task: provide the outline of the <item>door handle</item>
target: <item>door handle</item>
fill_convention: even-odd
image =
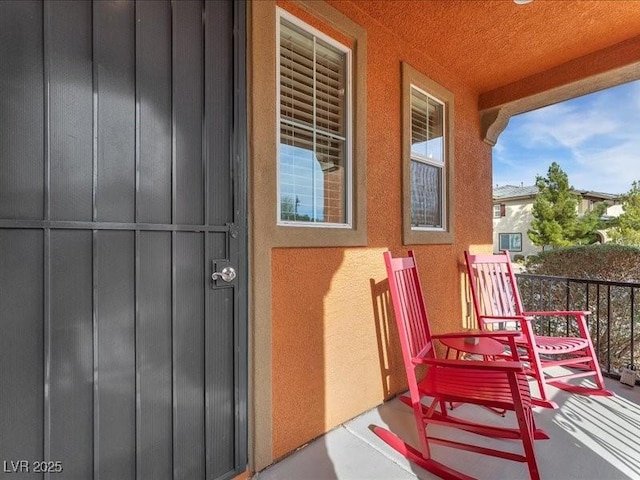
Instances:
[[[216,272],[212,273],[211,277],[214,282],[219,278],[225,282],[231,282],[235,279],[237,275],[235,269],[230,266],[225,266],[220,272]]]

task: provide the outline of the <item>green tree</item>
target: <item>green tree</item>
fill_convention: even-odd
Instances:
[[[571,187],[567,175],[555,161],[549,167],[547,177],[537,176],[535,181],[539,191],[533,204],[531,228],[526,232],[534,245],[541,246],[544,251],[547,246],[560,247],[581,244],[591,244],[597,240],[597,230],[602,227],[601,218],[605,211],[606,207],[604,203],[596,204],[593,209],[582,216],[578,216],[577,208],[580,197]]]
[[[305,214],[303,215],[298,213],[298,206],[300,202],[299,198],[296,195],[295,200],[289,196],[283,196],[281,200],[281,220],[293,221],[308,222],[312,220],[310,216]]]
[[[288,196],[283,196],[281,199],[281,220],[295,220],[295,205],[292,197]]]
[[[612,229],[611,235],[613,242],[624,245],[640,246],[640,182],[634,181],[629,191],[625,194],[621,196],[623,212],[618,218],[618,225]]]
[[[572,245],[574,236],[578,226],[578,217],[577,213],[578,195],[574,193],[568,181],[568,176],[557,163],[553,162],[549,168],[547,177],[536,175],[536,185],[539,190],[533,205],[531,227],[527,232],[530,239],[534,245],[540,246],[544,249],[548,246],[558,247]]]

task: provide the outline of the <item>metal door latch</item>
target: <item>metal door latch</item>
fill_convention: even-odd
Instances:
[[[219,278],[225,282],[231,282],[235,279],[237,275],[235,269],[230,266],[225,266],[220,272],[216,272],[212,273],[211,277],[214,282]]]

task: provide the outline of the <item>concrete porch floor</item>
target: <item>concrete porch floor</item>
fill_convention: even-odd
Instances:
[[[640,479],[640,387],[630,388],[612,379],[606,379],[608,387],[616,393],[614,397],[585,396],[572,394],[553,388],[554,399],[561,408],[554,410],[535,408],[537,427],[545,429],[550,436],[549,440],[536,441],[536,455],[542,479],[561,480],[577,479],[592,480]],[[411,410],[396,398],[340,426],[256,475],[255,480],[355,480],[436,479],[434,475],[409,462],[370,431],[370,425],[384,426],[414,446],[418,443]],[[529,474],[525,464],[495,458],[440,446],[433,446],[433,458],[479,479],[503,480],[529,479]],[[521,442],[491,439],[447,428],[429,427],[433,435],[460,440],[480,441],[483,446],[521,452]],[[502,418],[480,407],[463,404],[453,412],[458,416],[487,422],[514,425],[515,421],[511,412]],[[590,382],[585,380],[581,385],[590,386]]]

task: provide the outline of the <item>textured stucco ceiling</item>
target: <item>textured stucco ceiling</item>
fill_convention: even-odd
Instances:
[[[479,93],[487,92],[529,76],[541,73],[566,62],[640,36],[640,0],[537,0],[525,5],[517,5],[511,0],[353,0],[353,4],[376,20],[385,25],[416,47],[424,48],[425,54],[454,73],[463,77],[469,85]],[[435,44],[439,48],[429,48]]]

